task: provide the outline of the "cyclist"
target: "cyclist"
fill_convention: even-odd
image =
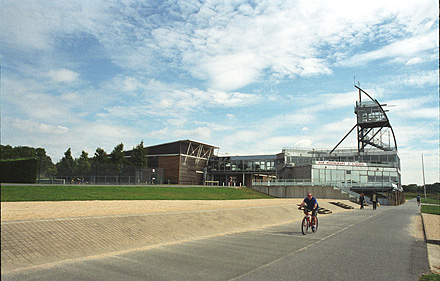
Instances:
[[[304,208],[304,212],[307,216],[308,211],[311,211],[312,213],[312,231],[315,231],[315,218],[317,217],[317,213],[318,209],[319,208],[318,203],[315,197],[313,197],[311,193],[308,193],[306,198],[304,199],[299,208],[300,209],[305,205],[307,206]]]

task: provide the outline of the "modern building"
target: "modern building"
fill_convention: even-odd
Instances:
[[[277,154],[276,171],[277,179],[270,182],[258,181],[252,184],[262,186],[274,186],[278,185],[291,186],[330,186],[339,188],[348,192],[363,192],[370,196],[372,192],[380,193],[396,203],[401,198],[400,194],[403,190],[401,184],[400,160],[397,149],[396,139],[385,109],[385,105],[379,103],[359,87],[355,86],[359,91],[359,99],[356,103],[354,111],[357,117],[357,122],[333,149],[318,149],[284,148],[281,153]],[[349,149],[338,149],[339,145],[355,130],[357,134],[357,148]],[[369,99],[361,100],[364,95]],[[398,194],[393,197],[389,194]]]
[[[333,150],[330,154],[330,150],[316,150],[285,148],[281,153],[277,155],[277,172],[279,181],[290,181],[303,184],[305,182],[315,185],[328,185],[335,186],[351,190],[357,192],[387,192],[393,190],[401,190],[400,159],[395,151],[385,151],[378,149],[372,149],[367,152],[360,152],[356,149],[347,149]]]
[[[153,146],[146,147],[147,152],[148,168],[154,170],[163,171],[163,177],[159,180],[156,179],[155,183],[201,185],[206,184],[208,161],[213,156],[216,149],[219,149],[219,147],[191,140],[187,139]],[[131,151],[126,152],[127,157],[130,157]]]
[[[362,192],[366,193],[379,192],[385,193],[402,192],[400,168],[400,159],[397,152],[397,145],[393,130],[386,114],[385,105],[381,104],[360,88],[355,86],[359,91],[359,98],[354,109],[356,116],[356,123],[333,149],[282,148],[281,153],[269,155],[229,156],[217,156],[219,147],[191,140],[184,140],[147,147],[148,169],[163,169],[163,178],[160,183],[248,186],[304,185],[317,186],[330,186],[353,192]],[[353,132],[357,133],[357,148],[343,149],[337,147]]]

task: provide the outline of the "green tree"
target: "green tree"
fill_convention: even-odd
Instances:
[[[57,175],[67,177],[68,181],[72,176],[75,166],[75,162],[72,156],[71,152],[71,148],[70,148],[64,153],[64,157],[56,164],[57,168]]]
[[[99,182],[98,181],[99,172],[103,165],[107,163],[108,161],[108,155],[106,151],[105,153],[105,150],[99,147],[98,147],[95,152],[93,159],[93,163],[96,170],[96,177],[95,182]]]
[[[81,155],[79,159],[78,160],[78,167],[82,177],[84,177],[84,173],[85,174],[89,173],[91,166],[91,164],[89,160],[88,153],[83,150]]]
[[[147,166],[147,157],[146,159],[147,153],[147,148],[144,147],[143,140],[142,140],[140,144],[133,148],[132,154],[131,157],[131,162],[132,164],[142,168],[146,168]]]
[[[110,158],[111,162],[114,164],[117,169],[118,173],[118,178],[120,183],[120,177],[122,173],[126,160],[125,155],[123,149],[124,149],[124,145],[121,143],[117,145],[116,145],[112,152],[111,151]]]
[[[50,178],[55,175],[53,174],[54,170],[54,165],[50,157],[46,155],[46,152],[44,148],[38,148],[34,151],[36,151],[36,157],[38,161],[38,179],[45,178]]]
[[[18,158],[18,156],[15,150],[12,146],[8,145],[1,145],[1,149],[0,156],[1,154],[1,159],[14,159]]]
[[[36,152],[35,148],[33,148],[25,146],[17,146],[19,147],[15,147],[14,150],[19,158],[35,158],[36,156]]]

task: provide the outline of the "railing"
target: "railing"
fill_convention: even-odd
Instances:
[[[253,180],[252,183],[253,186],[266,186],[270,188],[271,187],[284,186],[321,186],[332,187],[335,189],[341,190],[342,193],[346,193],[354,199],[358,199],[360,194],[359,194],[351,190],[350,191],[350,187],[337,185],[341,183],[338,183],[334,182],[318,183],[314,183],[309,180],[305,179],[278,179],[274,180],[269,180],[271,181],[263,180]]]
[[[393,182],[375,182],[363,183],[341,182],[313,182],[307,179],[277,179],[273,180],[253,180],[251,185],[260,186],[332,186],[340,189],[348,193],[351,192],[351,188],[369,190],[373,189],[375,190],[382,189],[382,191],[387,191],[391,189],[397,189],[397,185]]]

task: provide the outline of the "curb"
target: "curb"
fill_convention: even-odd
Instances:
[[[431,272],[432,273],[436,274],[440,274],[439,266],[433,263],[433,250],[435,253],[435,250],[431,247],[435,247],[436,246],[431,246],[426,233],[425,222],[423,215],[424,214],[420,212],[420,214],[422,221],[423,231],[424,237],[424,241],[426,245],[427,253],[428,257],[428,261]]]

